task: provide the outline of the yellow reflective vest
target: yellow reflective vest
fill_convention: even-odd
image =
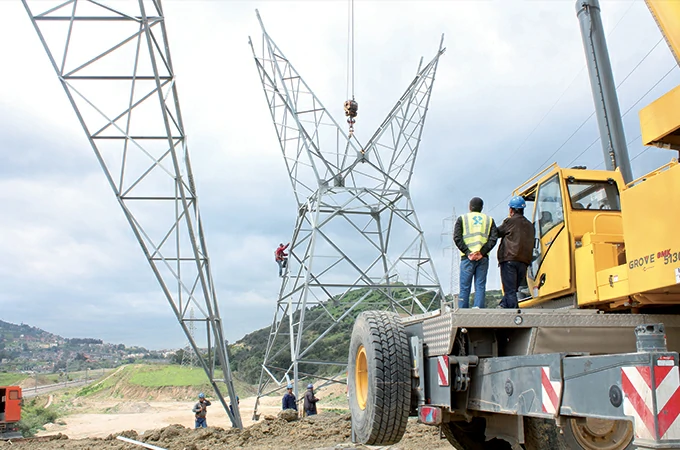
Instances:
[[[491,229],[492,220],[485,214],[477,212],[470,212],[462,215],[462,226],[463,240],[471,253],[480,251],[481,249],[488,240]]]

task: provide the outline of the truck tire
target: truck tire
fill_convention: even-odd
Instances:
[[[348,366],[348,389],[353,439],[357,442],[369,445],[389,445],[399,442],[403,436],[407,425],[411,396],[411,379],[410,352],[407,335],[397,315],[385,312],[369,311],[359,315],[352,330]]]
[[[442,424],[441,429],[443,434],[451,445],[458,450],[511,450],[512,446],[507,442],[503,440],[494,438],[487,441],[485,435],[486,424],[484,419],[480,417],[474,417],[471,422],[457,421]]]
[[[525,431],[525,450],[540,450],[548,448],[555,450],[633,450],[637,447],[632,444],[633,437],[632,424],[628,421],[610,421],[593,419],[583,422],[579,422],[574,419],[567,419],[564,427],[561,431],[554,420],[524,417]]]

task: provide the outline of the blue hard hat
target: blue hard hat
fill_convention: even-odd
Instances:
[[[198,397],[201,398],[205,398],[205,394],[201,392],[202,393],[199,393]]]
[[[524,199],[520,196],[515,196],[510,199],[508,206],[511,208],[516,209],[523,209],[526,207],[526,203]]]
[[[307,385],[307,389],[312,389],[313,387],[313,383],[312,385],[311,383]]]
[[[287,387],[287,389],[293,389],[293,385],[292,384],[288,384]]]

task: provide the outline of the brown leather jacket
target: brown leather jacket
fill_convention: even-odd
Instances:
[[[510,261],[516,261],[531,264],[535,233],[533,224],[522,215],[516,214],[511,217],[506,218],[498,228],[498,237],[502,239],[497,254],[499,263]]]

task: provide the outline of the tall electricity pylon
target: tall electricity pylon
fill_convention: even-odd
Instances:
[[[191,340],[187,340],[187,343],[183,349],[182,355],[181,366],[186,367],[192,368],[198,365],[198,356],[194,350],[191,345]],[[191,306],[189,314],[189,321],[187,326],[189,335],[193,338],[195,337],[195,315],[193,306]]]
[[[169,48],[161,0],[65,0],[53,2],[38,0],[22,0],[31,20],[112,189],[169,303],[233,425],[242,428],[238,407],[232,415],[222,391],[222,384],[226,385],[232,406],[237,404],[201,220]],[[207,358],[200,354],[196,340],[189,331],[189,322],[206,329],[202,336],[208,347]],[[192,319],[188,317],[190,305],[195,307],[199,317]],[[216,370],[218,363],[224,372],[221,376]]]
[[[349,343],[338,336],[338,328],[348,330],[359,312],[369,309],[387,309],[406,316],[439,307],[443,299],[442,290],[410,197],[409,188],[439,58],[443,53],[443,37],[435,57],[423,67],[422,58],[416,77],[365,146],[354,135],[348,136],[333,118],[267,33],[258,13],[263,39],[260,52],[250,43],[297,203],[298,217],[292,237],[288,267],[282,282],[261,373],[255,417],[260,397],[280,389],[287,379],[292,378],[296,396],[300,378],[312,376],[329,384],[345,373]]]

